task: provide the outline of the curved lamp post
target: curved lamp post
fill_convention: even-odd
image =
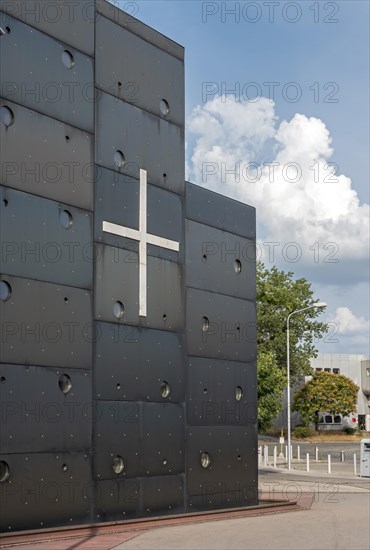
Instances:
[[[294,314],[302,312],[311,309],[319,308],[317,309],[325,308],[327,304],[324,302],[319,302],[319,303],[294,311],[289,314],[287,318],[287,420],[288,442],[288,470],[292,469],[291,468],[291,415],[290,382],[290,356],[289,333],[289,325],[290,319]]]

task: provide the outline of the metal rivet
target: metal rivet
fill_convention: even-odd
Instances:
[[[163,98],[160,102],[160,111],[163,116],[167,116],[169,114],[170,108],[168,102],[164,99]]]
[[[3,123],[5,127],[8,127],[12,125],[14,121],[14,114],[12,110],[8,107],[3,105],[0,109],[0,119],[2,123]]]
[[[10,471],[8,463],[4,461],[0,461],[0,482],[4,482],[8,479],[10,475]]]
[[[234,270],[238,275],[242,270],[242,265],[240,261],[241,260],[236,259],[234,263]]]
[[[124,314],[124,306],[122,302],[118,301],[114,303],[113,308],[113,312],[114,316],[118,319],[122,318]]]
[[[117,168],[121,168],[124,166],[125,162],[125,157],[121,150],[116,150],[114,154],[114,164]]]
[[[113,460],[113,467],[112,465],[113,471],[117,474],[121,474],[124,469],[124,463],[123,458],[119,455],[117,455]]]
[[[65,394],[67,394],[72,388],[72,382],[70,376],[69,376],[66,374],[62,374],[59,379],[59,382],[58,382],[60,390]]]
[[[64,210],[60,212],[60,216],[59,217],[61,225],[66,229],[68,229],[72,226],[73,222],[73,218],[70,212],[66,210]]]
[[[74,64],[74,60],[73,56],[70,51],[66,50],[65,49],[62,53],[62,61],[64,65],[67,69],[71,69],[72,68]]]
[[[207,468],[210,466],[211,460],[209,454],[206,452],[202,452],[201,455],[201,460],[200,458],[201,465],[203,468]]]
[[[12,289],[10,285],[7,281],[0,281],[0,299],[5,302],[6,301],[10,298],[12,291]]]

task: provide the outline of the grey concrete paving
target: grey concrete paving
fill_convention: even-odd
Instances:
[[[143,549],[172,549],[220,549],[235,550],[239,549],[258,550],[277,549],[308,550],[368,550],[370,546],[369,520],[370,514],[370,504],[369,493],[358,494],[340,494],[335,502],[327,501],[323,498],[317,499],[309,510],[299,511],[239,519],[153,529],[123,544],[116,546],[114,550]]]
[[[308,510],[270,514],[263,516],[224,520],[153,529],[125,543],[116,546],[114,550],[145,549],[155,550],[164,549],[189,549],[266,550],[270,549],[301,550],[370,550],[370,478],[354,478],[350,464],[334,463],[336,470],[330,475],[326,473],[326,464],[316,463],[308,473],[299,469],[301,464],[293,462],[294,470],[288,471],[283,468],[261,468],[259,472],[259,490],[267,493],[282,492],[285,497],[299,501],[300,495],[306,492],[314,493],[312,507]]]

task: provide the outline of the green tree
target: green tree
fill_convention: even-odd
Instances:
[[[356,410],[357,399],[359,387],[350,379],[344,376],[323,371],[316,371],[309,382],[302,387],[295,395],[293,406],[293,410],[298,411],[306,425],[310,422],[315,422],[315,430],[318,430],[319,422],[319,412],[325,412],[330,414],[347,416]]]
[[[257,262],[257,341],[259,353],[274,352],[277,365],[280,369],[286,370],[286,324],[288,315],[293,311],[314,305],[318,300],[314,298],[310,283],[304,278],[294,280],[292,271],[287,273],[278,270],[275,266],[270,269],[266,268],[262,262]],[[315,320],[322,312],[318,309],[313,308],[303,312],[295,314],[290,323],[290,350],[291,380],[293,385],[299,376],[311,373],[310,358],[315,357],[317,353],[314,340],[321,338],[328,328],[326,324]]]
[[[274,419],[282,409],[283,405],[283,393],[286,383],[286,377],[282,370],[277,365],[275,355],[271,352],[260,352],[258,356],[257,370],[258,376],[258,427],[259,431],[266,431],[272,424]]]

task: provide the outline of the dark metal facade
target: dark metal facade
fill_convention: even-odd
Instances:
[[[1,282],[0,316],[1,328],[0,369],[1,419],[0,444],[0,525],[3,532],[250,505],[257,503],[256,343],[255,278],[255,210],[184,181],[184,69],[183,48],[107,2],[49,2],[45,0],[1,0],[0,5],[0,122],[1,172],[0,176]],[[141,221],[140,169],[147,171],[147,233],[179,243],[179,251],[149,242],[147,248],[147,316],[139,315],[140,289],[139,241],[103,230],[103,221],[137,230]]]

